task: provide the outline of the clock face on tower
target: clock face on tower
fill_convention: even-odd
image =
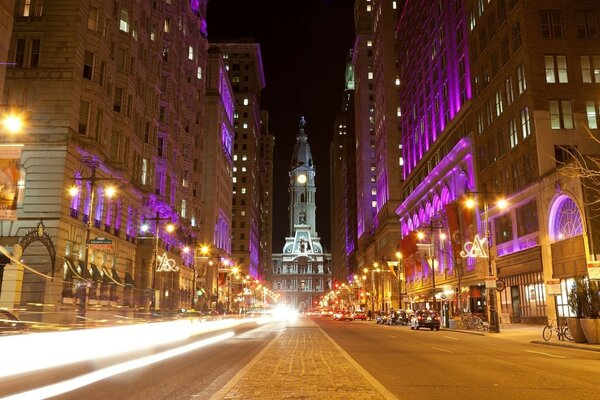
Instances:
[[[306,183],[307,179],[305,174],[301,174],[297,176],[297,182],[301,184],[302,184]]]

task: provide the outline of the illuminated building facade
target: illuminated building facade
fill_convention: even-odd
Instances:
[[[289,236],[285,238],[285,242],[282,253],[273,255],[271,279],[272,291],[279,295],[280,301],[292,307],[303,310],[315,307],[327,291],[332,289],[331,260],[331,254],[325,253],[316,229],[316,172],[305,128],[307,124],[303,116],[299,125],[299,132],[296,136],[289,173]]]
[[[5,291],[7,273],[2,284],[2,304],[11,307],[29,304],[30,320],[56,320],[62,317],[56,311],[79,307],[99,317],[106,310],[118,306],[121,313],[148,307],[154,297],[155,309],[189,308],[194,300],[194,252],[184,252],[184,246],[193,244],[197,238],[202,176],[196,167],[201,159],[205,117],[205,91],[204,76],[207,60],[206,1],[100,2],[89,0],[18,1],[8,60],[16,64],[7,71],[3,101],[23,108],[29,115],[25,132],[7,139],[17,146],[3,153],[3,159],[18,159],[19,194],[16,198],[14,214],[0,221],[1,244],[31,269],[10,266],[23,275],[23,284]],[[157,256],[168,261],[168,272],[153,272]],[[109,182],[117,186],[117,195],[110,200],[106,195]],[[73,184],[81,190],[71,199],[66,189]],[[164,228],[168,221],[177,228],[171,234]],[[102,244],[85,242],[86,235]],[[140,230],[143,224],[150,228],[144,235]],[[30,244],[20,241],[26,237],[34,241]],[[39,233],[38,238],[29,234],[33,230]],[[21,256],[18,249],[27,245]]]

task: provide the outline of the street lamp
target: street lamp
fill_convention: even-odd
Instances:
[[[85,236],[84,247],[84,268],[89,269],[89,258],[90,238],[91,232],[94,222],[94,215],[93,217],[96,186],[98,181],[114,180],[114,177],[106,178],[96,177],[96,169],[98,165],[97,161],[88,161],[87,164],[90,168],[91,172],[89,177],[77,177],[73,179],[76,181],[83,181],[90,182],[90,187],[88,213]],[[79,323],[84,323],[85,321],[87,294],[87,281],[77,283],[77,288],[78,296],[80,300],[78,310],[78,316],[80,319]],[[104,190],[104,194],[109,198],[113,197],[116,192],[115,188],[111,186],[107,186]],[[71,186],[69,190],[70,195],[74,197],[78,195],[80,191],[78,186]]]
[[[399,251],[396,252],[397,264],[396,269],[398,284],[398,310],[403,309],[402,298],[402,284],[403,278],[401,274],[401,264],[403,267],[402,260],[402,253]]]
[[[155,233],[154,240],[155,240],[153,265],[152,268],[152,280],[151,284],[152,292],[150,307],[150,311],[154,311],[156,308],[156,273],[160,267],[160,271],[178,271],[177,267],[172,268],[170,265],[163,260],[160,265],[158,259],[160,222],[170,220],[170,217],[160,217],[158,210],[154,218],[147,218],[144,222],[141,227],[142,232],[148,232],[149,227],[146,221],[154,221],[155,225]],[[172,233],[175,228],[173,224],[169,223],[165,226],[165,231],[168,233]]]
[[[487,260],[488,278],[494,278],[493,268],[491,260],[491,234],[489,220],[489,210],[487,196],[492,195],[497,195],[496,193],[486,192],[480,192],[466,191],[470,194],[479,194],[482,198],[484,210],[484,226],[487,248]],[[488,291],[488,308],[489,332],[498,333],[500,332],[499,320],[496,303],[496,287],[486,288],[487,293]],[[496,200],[496,207],[502,210],[506,208],[508,204],[506,200],[501,197]],[[475,208],[476,203],[473,197],[469,197],[464,204],[469,208]]]

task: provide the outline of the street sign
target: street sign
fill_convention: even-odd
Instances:
[[[506,285],[505,285],[504,281],[499,279],[499,280],[496,281],[496,285],[495,286],[497,291],[501,292],[505,289]]]
[[[588,275],[589,279],[594,280],[600,280],[600,261],[588,261],[587,264]]]
[[[99,237],[94,238],[88,241],[88,244],[90,248],[101,249],[112,249],[112,245],[113,243],[111,239],[104,237]]]
[[[486,277],[485,282],[486,289],[487,288],[496,288],[496,277]]]
[[[560,279],[551,279],[546,281],[546,291],[548,295],[561,295]]]

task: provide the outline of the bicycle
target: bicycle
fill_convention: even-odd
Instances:
[[[475,315],[463,315],[461,319],[457,321],[457,329],[478,330],[482,330],[484,331],[488,329],[488,324],[479,317]]]
[[[544,327],[542,334],[544,340],[548,342],[551,338],[554,332],[556,332],[557,336],[560,341],[573,341],[573,338],[567,325],[566,322],[560,324],[554,325],[554,321],[551,321],[548,325]]]

